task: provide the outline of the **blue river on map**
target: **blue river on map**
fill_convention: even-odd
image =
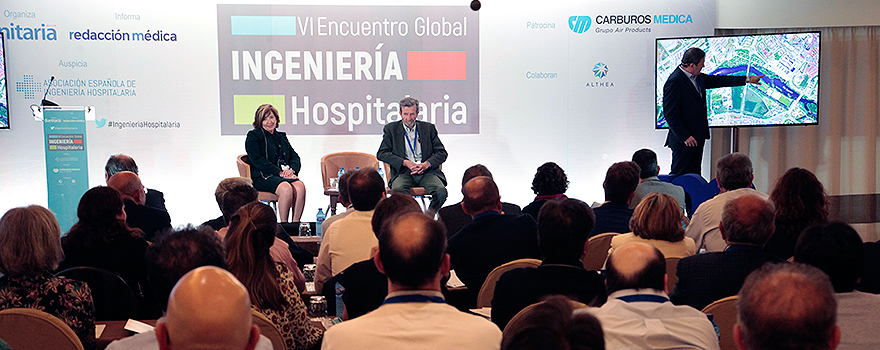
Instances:
[[[797,100],[800,94],[790,88],[782,79],[775,78],[771,79],[766,77],[762,78],[762,82],[776,89],[786,96],[793,100]],[[734,73],[744,73],[748,66],[742,65],[731,67],[719,68],[711,72],[712,75],[734,75]],[[810,111],[810,105],[815,111],[817,108],[816,101],[813,101],[806,98],[802,98],[797,101],[802,105],[805,110]],[[759,76],[765,74],[761,70],[751,66],[751,73]]]

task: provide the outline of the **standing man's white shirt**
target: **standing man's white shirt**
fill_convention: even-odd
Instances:
[[[721,193],[701,204],[694,213],[689,225],[686,230],[686,236],[694,239],[698,252],[702,249],[704,240],[706,252],[717,252],[722,251],[727,247],[727,243],[723,239],[719,230],[724,205],[729,201],[746,194],[753,194],[764,200],[769,200],[769,195],[757,191],[750,188],[743,188]]]

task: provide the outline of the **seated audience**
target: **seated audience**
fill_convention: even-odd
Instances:
[[[828,203],[823,185],[810,170],[798,168],[791,168],[777,180],[775,187],[771,193],[770,198],[776,206],[775,221],[776,230],[764,248],[765,252],[779,257],[783,259],[787,259],[793,256],[795,246],[802,231],[806,228],[815,224],[820,224],[827,221],[829,213]]]
[[[686,236],[693,238],[698,251],[704,250],[710,252],[716,252],[723,251],[727,245],[718,229],[722,218],[722,214],[725,203],[740,196],[748,194],[757,196],[766,201],[770,196],[750,188],[754,177],[751,160],[746,155],[739,153],[733,153],[720,158],[716,164],[716,177],[721,193],[703,203],[696,209],[686,230]]]
[[[526,258],[540,258],[535,220],[529,215],[502,214],[500,195],[493,179],[481,175],[468,181],[463,190],[464,198],[464,210],[475,219],[448,240],[448,249],[453,269],[460,280],[467,286],[471,307],[475,307],[479,292],[486,278],[493,269],[503,264],[514,260]]]
[[[351,203],[350,196],[348,189],[348,180],[354,172],[350,171],[345,173],[340,177],[338,178],[337,183],[339,195],[339,203],[343,205],[346,209],[344,212],[326,218],[321,227],[321,236],[325,236],[329,227],[336,221],[345,217],[355,211]]]
[[[494,324],[480,317],[461,312],[446,303],[441,292],[441,279],[448,275],[450,265],[449,256],[445,254],[446,236],[444,225],[421,213],[408,213],[396,217],[384,225],[379,236],[379,252],[374,258],[377,268],[387,276],[389,293],[381,307],[365,315],[333,326],[326,333],[322,350],[343,349],[498,349],[501,339],[501,332]]]
[[[589,312],[596,316],[602,324],[606,346],[610,349],[719,349],[719,340],[712,323],[704,313],[687,306],[675,306],[669,300],[666,292],[667,284],[665,259],[659,250],[649,245],[638,242],[632,242],[617,249],[610,255],[606,264],[606,281],[608,296],[608,301],[599,308],[583,309],[575,312]]]
[[[118,274],[128,285],[138,300],[140,316],[145,319],[155,318],[159,316],[160,312],[147,281],[147,271],[144,259],[146,250],[149,244],[144,238],[141,230],[129,227],[125,220],[127,215],[123,208],[123,202],[118,192],[110,187],[98,186],[89,190],[82,196],[77,209],[78,220],[61,240],[65,258],[58,267],[60,271],[71,267],[88,266],[107,270]]]
[[[126,220],[129,226],[139,229],[144,232],[144,238],[149,241],[152,241],[156,235],[166,230],[171,228],[170,218],[167,212],[153,208],[144,205],[145,201],[145,196],[144,187],[135,173],[126,171],[117,173],[107,180],[108,186],[117,190],[124,201],[125,206]]]
[[[674,197],[682,213],[687,213],[686,204],[686,195],[683,188],[668,182],[661,181],[658,177],[660,169],[655,152],[649,149],[641,149],[633,154],[632,159],[640,168],[640,179],[633,198],[630,203],[630,208],[634,209],[648,193],[663,193]]]
[[[694,241],[690,237],[686,237],[683,223],[686,219],[677,205],[677,201],[671,196],[663,193],[650,193],[642,199],[636,208],[630,222],[632,232],[614,236],[611,241],[610,253],[615,249],[629,242],[642,242],[653,246],[661,251],[666,258],[682,258],[696,254]]]
[[[385,275],[378,270],[373,260],[378,248],[374,246],[369,259],[353,264],[339,274],[338,281],[344,288],[343,299],[345,307],[345,319],[352,319],[365,314],[381,306],[388,293],[387,279]],[[412,212],[422,212],[421,207],[409,194],[395,193],[387,198],[383,199],[377,204],[371,220],[371,227],[377,238],[384,222],[397,215]]]
[[[127,171],[132,172],[137,175],[139,174],[139,169],[133,158],[127,155],[120,154],[110,156],[105,166],[105,181],[109,181],[110,178],[117,173],[123,171]],[[154,189],[146,188],[146,196],[144,205],[167,212],[164,196],[162,192]]]
[[[840,347],[844,349],[858,349],[871,350],[880,349],[880,325],[877,321],[877,312],[880,308],[880,295],[855,291],[855,287],[863,273],[864,255],[864,246],[860,236],[853,228],[843,222],[833,222],[828,224],[809,227],[801,234],[794,253],[794,261],[817,267],[828,275],[836,293],[837,307],[837,323],[841,331]]]
[[[633,210],[629,208],[629,203],[632,199],[636,188],[639,182],[639,174],[640,170],[634,162],[629,161],[614,163],[608,170],[603,185],[606,202],[593,209],[596,217],[596,224],[591,232],[591,236],[608,232],[614,232],[621,233],[630,232],[629,225],[630,220],[633,214]]]
[[[385,182],[375,169],[363,169],[354,172],[348,180],[348,194],[355,211],[347,216],[333,223],[321,240],[321,249],[315,262],[317,266],[315,272],[315,289],[322,290],[325,282],[358,261],[362,261],[370,257],[370,248],[375,247],[378,242],[370,224],[373,217],[373,211],[381,199],[385,197]]]
[[[588,237],[593,225],[593,212],[584,202],[574,199],[559,199],[546,202],[539,213],[537,232],[540,250],[543,260],[539,268],[525,268],[515,269],[504,273],[496,283],[492,305],[492,321],[504,330],[509,320],[520,310],[549,296],[560,295],[591,306],[601,306],[606,300],[603,279],[596,271],[588,271],[583,268],[582,258],[588,247]]]
[[[214,266],[225,269],[226,263],[222,245],[215,232],[204,226],[197,228],[189,226],[162,236],[147,249],[146,258],[149,275],[149,282],[156,295],[157,302],[165,313],[168,299],[175,285],[185,274],[196,268],[203,266]],[[122,350],[159,349],[159,343],[154,331],[147,331],[114,341],[107,346],[107,350]],[[256,349],[272,349],[271,342],[265,336],[261,336]],[[230,312],[235,304],[228,300],[224,300],[216,305],[206,304],[212,307],[219,306],[231,308],[221,311]],[[237,282],[228,286],[238,285],[242,289],[241,284]],[[218,300],[211,300],[212,304]],[[199,300],[205,302],[208,300]]]
[[[156,323],[155,334],[160,349],[167,350],[192,349],[206,349],[251,350],[263,345],[261,349],[271,349],[271,345],[264,342],[258,343],[261,339],[259,328],[252,324],[251,307],[247,290],[232,274],[220,268],[212,266],[198,267],[181,278],[170,295],[166,315]]]
[[[808,265],[795,263],[793,264],[768,264],[749,275],[738,295],[737,307],[738,311],[738,321],[733,330],[734,339],[739,350],[832,350],[836,348],[841,338],[841,330],[836,324],[837,304],[832,286],[827,276],[818,269]]]
[[[500,350],[567,350],[571,349],[584,350],[605,350],[605,343],[601,325],[598,319],[588,313],[573,314],[574,308],[570,300],[560,297],[550,297],[549,299],[520,314],[519,318],[509,324],[504,330]]]
[[[455,204],[441,208],[438,213],[441,221],[447,227],[447,232],[450,237],[456,233],[462,228],[473,221],[472,217],[466,213],[463,208],[463,201]],[[481,164],[477,164],[465,170],[462,180],[462,190],[469,179],[479,176],[486,176],[492,178],[492,174],[487,167]],[[521,208],[517,205],[505,202],[502,202],[502,212],[508,214],[521,215]]]
[[[0,310],[15,308],[31,308],[41,310],[58,318],[72,329],[86,350],[96,350],[95,331],[95,310],[90,290],[84,282],[54,276],[51,272],[57,268],[64,255],[59,238],[61,234],[60,227],[54,215],[48,209],[35,205],[10,209],[0,219],[0,289]]]
[[[531,188],[536,195],[535,200],[522,209],[522,213],[531,215],[533,218],[537,218],[542,205],[549,200],[560,198],[567,198],[564,194],[568,187],[569,182],[565,173],[561,167],[552,161],[539,166],[533,179]]]
[[[310,323],[306,308],[295,284],[294,275],[285,264],[274,262],[270,254],[270,248],[273,244],[278,226],[274,211],[265,204],[255,202],[242,206],[231,219],[228,233],[224,241],[227,262],[229,269],[247,288],[253,307],[268,317],[281,331],[288,349],[309,349],[320,343],[322,331]]]
[[[222,200],[224,195],[231,189],[240,186],[253,186],[251,178],[239,177],[232,177],[222,180],[216,187],[214,195],[219,208],[221,211],[221,216],[207,221],[201,224],[210,227],[216,231],[219,231],[228,225],[226,219],[233,214],[227,216],[223,214],[223,205]]]
[[[688,305],[700,310],[714,301],[737,294],[748,274],[769,262],[784,262],[777,257],[764,253],[762,248],[774,231],[773,204],[757,195],[746,194],[737,197],[725,203],[719,230],[729,248],[721,252],[706,253],[684,258],[679,261],[677,268],[678,281],[670,296],[674,304],[681,305]]]

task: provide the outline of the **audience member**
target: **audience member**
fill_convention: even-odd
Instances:
[[[696,251],[693,238],[685,237],[683,222],[686,220],[675,199],[670,195],[657,192],[646,195],[636,208],[629,224],[632,232],[618,235],[612,238],[610,251],[630,242],[642,242],[650,245],[661,251],[666,258],[681,258],[694,255]]]
[[[141,230],[129,227],[125,222],[126,214],[123,210],[123,202],[118,192],[110,187],[98,186],[89,190],[82,196],[77,209],[78,220],[61,240],[65,257],[59,266],[60,270],[80,266],[88,266],[102,269],[117,273],[128,285],[138,299],[141,317],[145,319],[155,318],[160,315],[160,311],[154,300],[152,291],[147,282],[147,271],[144,259],[146,250],[149,244],[144,238]]]
[[[373,260],[378,248],[374,246],[369,259],[351,265],[339,274],[338,281],[344,288],[344,292],[342,296],[345,306],[345,319],[352,319],[365,314],[381,306],[388,292],[387,278],[376,266]],[[421,208],[414,198],[406,194],[395,193],[379,202],[376,206],[371,222],[372,229],[377,238],[384,222],[396,215],[413,212],[421,212]]]
[[[841,338],[841,330],[836,324],[837,304],[832,286],[827,276],[818,269],[804,264],[768,264],[749,275],[740,291],[737,303],[738,321],[733,330],[734,339],[739,350],[832,350],[836,348]]]
[[[639,176],[640,168],[633,162],[629,161],[614,163],[608,170],[603,185],[606,202],[593,209],[596,217],[596,223],[590,236],[608,232],[616,232],[621,233],[630,232],[629,223],[634,211],[629,208],[629,204],[633,197],[636,188],[639,182]]]
[[[123,171],[130,171],[137,175],[139,174],[139,168],[132,157],[122,154],[117,154],[110,157],[105,166],[105,181],[109,181],[110,178],[117,173]],[[162,192],[154,189],[146,188],[146,196],[144,205],[167,212],[164,196]]]
[[[857,284],[856,289],[865,292],[875,294],[880,294],[880,242],[865,242],[864,246],[865,252],[865,266],[863,275],[859,283]]]
[[[716,164],[716,177],[721,193],[701,204],[694,213],[685,235],[694,239],[698,251],[704,250],[710,252],[716,252],[724,250],[727,245],[718,230],[719,225],[725,203],[733,199],[746,194],[758,195],[761,199],[767,200],[769,196],[750,188],[753,179],[752,166],[751,160],[746,155],[739,153],[731,153],[719,159]]]
[[[540,251],[543,258],[542,264],[537,268],[522,268],[509,271],[502,275],[496,284],[492,301],[491,320],[503,330],[511,318],[518,312],[526,307],[552,295],[561,295],[591,306],[601,306],[606,298],[602,277],[595,271],[588,271],[583,268],[582,258],[588,248],[588,238],[594,222],[594,216],[588,205],[578,199],[559,199],[549,201],[542,206],[538,219],[538,238]]]
[[[565,173],[561,167],[553,162],[548,162],[541,165],[537,170],[533,180],[531,188],[536,195],[535,200],[522,209],[522,213],[531,215],[533,218],[537,218],[542,205],[549,200],[560,198],[567,198],[564,194],[568,187],[569,182]]]
[[[574,308],[568,299],[561,297],[550,297],[549,299],[522,312],[519,317],[508,325],[504,330],[501,345],[501,350],[605,350],[605,343],[601,325],[598,319],[588,313],[573,314]]]
[[[427,215],[419,213],[406,213],[384,224],[379,236],[379,252],[374,259],[377,266],[387,276],[389,293],[381,307],[361,317],[335,325],[327,331],[322,350],[341,349],[499,349],[502,334],[494,324],[480,317],[461,312],[445,303],[441,289],[441,279],[449,273],[450,261],[446,251],[446,235],[444,226]]]
[[[265,315],[278,327],[284,337],[285,345],[288,349],[309,349],[320,343],[322,331],[310,323],[306,308],[295,284],[294,275],[285,264],[274,262],[269,252],[275,238],[275,233],[278,228],[274,211],[265,204],[254,202],[244,206],[231,218],[229,231],[224,242],[226,250],[226,258],[229,269],[247,288],[254,308]]]
[[[224,195],[231,189],[240,186],[252,186],[252,181],[250,178],[240,177],[232,177],[222,180],[216,187],[214,195],[219,208],[221,211],[221,216],[217,218],[202,223],[202,225],[209,226],[217,232],[228,225],[224,214],[222,216],[223,207],[222,200]]]
[[[669,300],[667,294],[667,282],[665,258],[659,250],[649,245],[638,242],[632,242],[617,249],[610,255],[606,265],[606,280],[608,301],[598,309],[584,309],[576,312],[592,312],[602,323],[606,346],[610,349],[719,349],[719,341],[712,322],[701,312],[687,306],[675,306]]]
[[[441,208],[438,213],[441,222],[443,222],[447,229],[447,232],[450,237],[456,233],[462,228],[473,221],[472,217],[466,213],[463,208],[463,201],[458,203]],[[462,190],[469,179],[479,176],[486,176],[492,178],[492,174],[487,167],[481,164],[477,164],[465,170],[462,180]],[[511,214],[518,215],[522,214],[521,209],[518,205],[505,202],[502,202],[502,212],[506,214]]]
[[[328,229],[334,222],[347,216],[355,211],[351,203],[348,187],[348,180],[354,172],[350,171],[345,173],[340,177],[338,178],[337,183],[339,195],[339,202],[347,209],[343,212],[332,216],[326,219],[322,224],[321,231],[321,236],[326,236]]]
[[[256,325],[252,325],[251,307],[247,290],[232,274],[220,268],[211,266],[197,268],[183,276],[174,288],[169,299],[166,315],[157,322],[155,333],[158,343],[158,348],[164,350],[197,349],[252,350],[262,345],[261,349],[271,349],[271,343],[260,342],[260,332]]]
[[[152,241],[156,235],[166,230],[171,228],[171,223],[170,218],[167,212],[153,208],[144,205],[145,201],[145,195],[144,188],[137,175],[132,172],[124,171],[116,174],[107,180],[108,186],[117,190],[124,201],[125,206],[126,220],[129,226],[139,229],[144,232],[145,240]]]
[[[657,156],[655,152],[649,149],[640,149],[633,154],[632,159],[640,168],[640,179],[633,198],[629,206],[633,210],[648,193],[663,193],[672,196],[676,201],[682,213],[687,213],[686,204],[686,195],[683,188],[674,184],[662,181],[658,177],[660,169],[658,163]]]
[[[349,196],[355,211],[332,224],[322,239],[316,263],[315,285],[317,290],[322,290],[324,283],[356,262],[362,261],[370,257],[370,249],[378,244],[377,240],[371,229],[371,221],[375,207],[381,199],[385,198],[385,186],[382,178],[375,169],[363,169],[354,172],[348,180]]]
[[[149,282],[164,313],[168,303],[168,299],[175,285],[185,274],[196,268],[203,266],[215,266],[223,269],[227,267],[221,243],[216,234],[206,226],[195,227],[189,226],[162,236],[147,249],[146,258],[149,275]],[[159,343],[154,331],[148,331],[114,341],[107,346],[107,350],[122,350],[159,349]],[[268,338],[261,336],[256,349],[271,349],[272,345]],[[219,306],[230,306],[228,299]]]
[[[489,273],[495,268],[505,263],[522,258],[540,258],[535,220],[529,215],[502,214],[500,195],[495,181],[485,175],[471,179],[463,188],[464,200],[464,210],[475,219],[448,240],[449,245],[448,250],[454,270],[459,279],[467,286],[470,299],[470,306],[475,307],[479,291]]]
[[[775,221],[776,230],[764,248],[765,252],[779,257],[783,259],[787,259],[793,256],[795,246],[802,231],[809,226],[826,222],[829,214],[828,203],[823,185],[811,171],[800,168],[791,168],[777,180],[775,187],[771,193],[770,198],[776,206]]]
[[[729,296],[736,295],[748,274],[769,262],[784,262],[778,257],[764,253],[762,248],[774,231],[773,204],[757,195],[745,194],[729,200],[723,207],[722,221],[719,228],[720,233],[728,246],[724,251],[700,254],[679,260],[677,268],[678,281],[671,295],[672,301],[678,305],[688,305],[700,310],[712,302]]]
[[[843,222],[833,222],[828,224],[813,226],[807,229],[801,234],[794,253],[794,261],[819,268],[829,276],[836,295],[837,305],[837,322],[841,330],[840,347],[844,349],[859,349],[870,350],[880,349],[880,326],[877,322],[877,310],[880,310],[880,295],[855,291],[855,287],[863,273],[864,257],[864,245],[860,236],[853,228]]]
[[[41,310],[58,318],[72,329],[86,350],[96,350],[95,329],[95,310],[91,293],[86,283],[53,276],[51,272],[57,268],[64,256],[60,241],[61,230],[56,218],[48,209],[36,205],[10,209],[0,219],[0,310],[15,308],[31,308]]]

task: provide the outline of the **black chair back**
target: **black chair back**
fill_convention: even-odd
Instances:
[[[96,320],[101,321],[137,319],[138,315],[138,301],[128,284],[116,273],[98,268],[83,266],[69,268],[55,274],[57,276],[85,282],[90,287],[96,311]]]

